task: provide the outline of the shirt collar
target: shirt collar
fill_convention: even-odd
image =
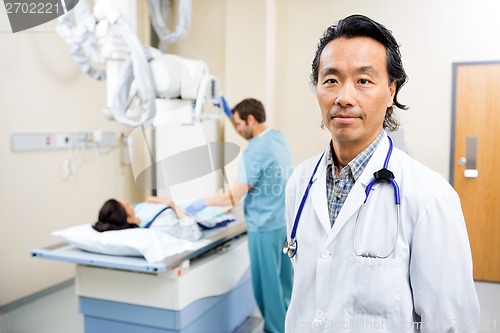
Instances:
[[[267,127],[267,128],[262,131],[262,132],[257,135],[257,137],[261,137],[262,136],[270,130],[270,127]]]
[[[375,150],[379,144],[383,137],[383,129],[375,140],[344,167],[350,169],[354,180],[357,180],[364,170]],[[327,163],[327,167],[331,166],[333,170],[335,165],[333,156],[334,152],[332,141],[330,140],[326,158]]]

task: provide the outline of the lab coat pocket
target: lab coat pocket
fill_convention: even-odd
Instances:
[[[381,259],[358,257],[354,255],[349,259],[349,264],[346,288],[344,291],[343,300],[344,307],[348,310],[351,315],[365,315],[378,316],[386,318],[390,317],[393,313],[400,310],[400,294],[402,279],[402,272],[401,261],[399,258],[393,259]]]

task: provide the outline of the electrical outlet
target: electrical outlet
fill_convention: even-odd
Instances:
[[[56,135],[56,139],[55,148],[68,148],[70,147],[74,144],[74,140],[72,135],[68,133],[60,133]]]

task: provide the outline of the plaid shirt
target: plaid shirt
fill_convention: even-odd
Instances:
[[[340,172],[338,176],[335,171],[333,154],[334,154],[332,142],[331,140],[327,152],[327,165],[326,184],[328,207],[331,225],[332,227],[335,222],[337,217],[352,187],[364,170],[367,164],[383,136],[383,132],[382,130],[378,137],[364,150],[346,165]]]

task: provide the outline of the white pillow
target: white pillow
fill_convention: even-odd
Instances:
[[[52,234],[61,238],[68,243],[86,251],[102,254],[124,256],[142,256],[150,263],[161,261],[170,256],[186,251],[196,250],[209,242],[208,240],[202,240],[195,242],[176,238],[158,230],[138,228],[101,232],[94,230],[90,224],[83,224],[52,232]]]

